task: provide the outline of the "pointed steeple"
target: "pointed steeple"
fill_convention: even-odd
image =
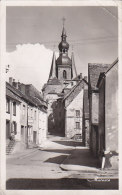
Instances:
[[[75,64],[74,55],[73,51],[71,57],[72,64],[72,68],[71,77],[73,78],[77,77],[77,72]]]
[[[50,80],[56,77],[56,61],[55,52],[53,52],[53,55],[51,67],[49,76],[49,80]]]
[[[61,38],[62,36],[62,41],[66,41],[66,37],[67,37],[65,28],[63,27],[62,33]]]

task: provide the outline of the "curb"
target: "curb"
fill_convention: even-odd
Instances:
[[[64,171],[79,171],[79,172],[84,174],[86,175],[90,174],[94,174],[94,177],[101,177],[99,178],[103,177],[107,177],[112,178],[114,177],[118,179],[118,171],[116,170],[103,170],[99,169],[93,170],[89,170],[86,168],[87,169],[82,169],[82,166],[78,165],[76,165],[64,164],[65,161],[67,161],[68,157],[69,159],[70,157],[74,151],[75,150],[77,149],[76,146],[74,150],[73,149],[70,155],[68,155],[66,159],[64,159],[64,161],[58,166]]]

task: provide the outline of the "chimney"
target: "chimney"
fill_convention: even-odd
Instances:
[[[17,89],[18,89],[18,82],[14,81],[16,80],[14,78],[13,81],[12,85]]]
[[[13,82],[13,78],[11,77],[9,77],[9,83],[11,86]]]
[[[19,87],[18,86],[18,82],[15,82],[15,88],[18,89]]]

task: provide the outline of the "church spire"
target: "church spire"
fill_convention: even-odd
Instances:
[[[75,64],[74,55],[73,51],[71,56],[72,66],[72,70],[71,75],[72,73],[72,78],[78,77],[77,76],[77,72]]]
[[[53,55],[51,67],[49,76],[49,80],[54,78],[55,76],[56,78],[56,61],[55,52],[53,52]]]

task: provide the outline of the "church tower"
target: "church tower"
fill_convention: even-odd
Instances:
[[[61,38],[61,42],[60,42],[58,47],[59,49],[59,56],[56,61],[56,71],[57,77],[60,81],[64,82],[63,81],[71,80],[72,78],[72,62],[70,58],[68,57],[68,53],[69,45],[66,40],[67,34],[66,36],[66,32],[64,26],[63,27]]]

